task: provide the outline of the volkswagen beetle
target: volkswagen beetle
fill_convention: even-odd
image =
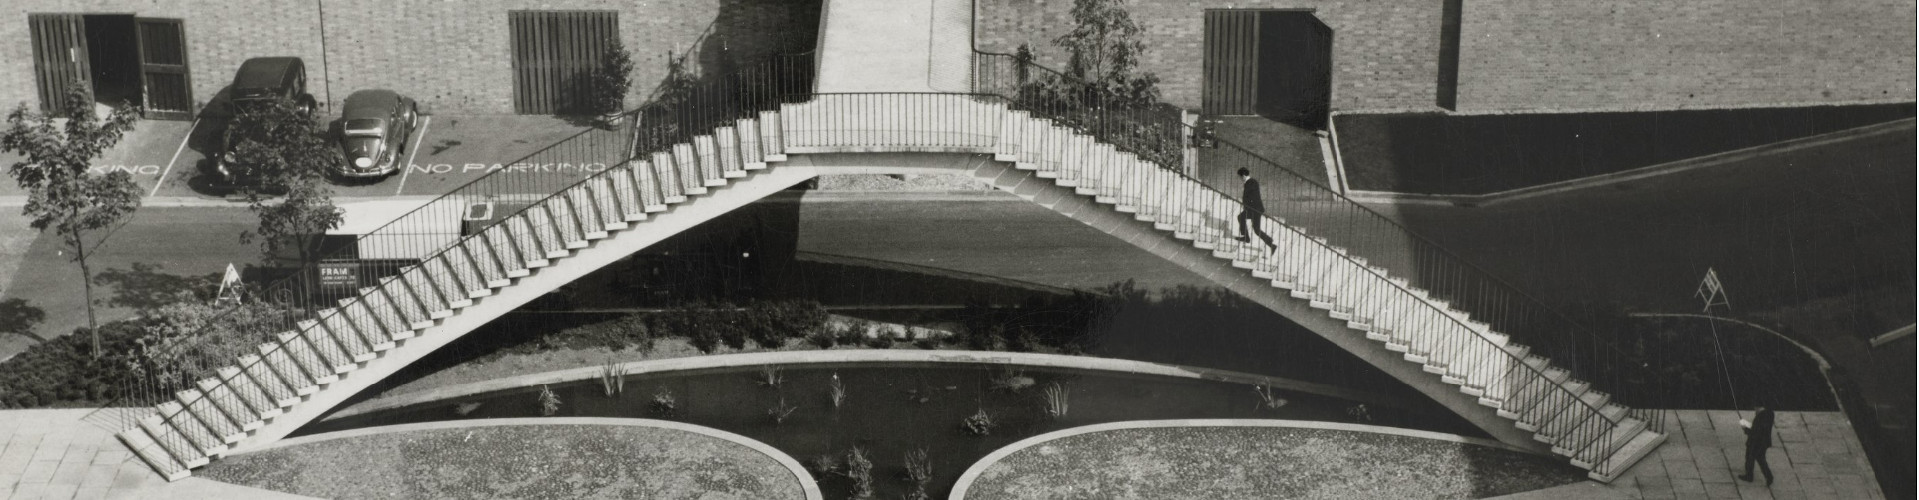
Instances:
[[[341,147],[347,162],[334,172],[341,177],[362,178],[390,175],[402,169],[400,156],[412,146],[409,142],[420,119],[417,103],[390,90],[376,89],[355,91],[345,100],[342,113]]]

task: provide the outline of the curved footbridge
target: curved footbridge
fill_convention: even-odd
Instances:
[[[1469,313],[1320,236],[1271,216],[1260,221],[1279,246],[1273,251],[1232,239],[1237,201],[1176,170],[1167,169],[1043,116],[1015,109],[997,97],[962,94],[971,72],[970,11],[951,8],[951,0],[829,0],[823,18],[817,91],[723,123],[687,141],[639,153],[596,176],[559,190],[471,234],[454,235],[388,277],[329,307],[207,380],[148,411],[118,437],[169,480],[222,455],[270,444],[418,359],[546,293],[684,230],[819,175],[846,173],[959,173],[968,175],[1094,227],[1184,267],[1297,322],[1441,403],[1510,447],[1560,455],[1602,481],[1616,477],[1666,439],[1644,418]]]

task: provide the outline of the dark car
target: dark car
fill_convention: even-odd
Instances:
[[[277,101],[290,102],[299,113],[311,116],[316,107],[316,101],[307,91],[307,76],[303,61],[296,57],[262,57],[245,60],[238,70],[229,91],[229,109],[234,117]],[[254,183],[246,168],[233,164],[231,150],[243,132],[232,126],[231,115],[212,154],[215,169],[220,175],[219,181],[227,187],[249,187]]]
[[[342,177],[373,177],[393,174],[405,167],[398,164],[398,157],[411,147],[410,139],[420,119],[417,103],[390,90],[375,89],[356,91],[347,98],[343,107],[341,145],[347,163],[338,167],[334,173]]]

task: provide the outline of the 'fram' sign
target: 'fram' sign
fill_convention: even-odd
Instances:
[[[557,174],[574,173],[598,173],[607,169],[608,165],[604,163],[515,163],[505,164],[467,163],[461,164],[435,163],[433,164],[410,164],[408,167],[411,172],[424,174],[469,173],[485,173],[530,174],[553,173]]]
[[[318,268],[320,285],[324,289],[341,289],[356,290],[360,287],[359,280],[359,262],[353,261],[322,261]]]

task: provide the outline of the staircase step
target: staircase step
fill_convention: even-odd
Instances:
[[[218,379],[210,378],[195,382],[202,397],[209,403],[210,408],[217,411],[216,417],[226,418],[227,423],[237,426],[237,437],[231,438],[235,442],[245,437],[246,433],[260,428],[263,423],[254,410],[248,407],[236,392]]]
[[[608,236],[607,231],[622,230],[630,227],[622,206],[621,192],[614,187],[613,179],[617,178],[619,174],[602,174],[589,179],[584,187],[592,193],[594,206],[597,211],[599,224],[602,229],[601,238]],[[644,218],[644,212],[635,204],[635,213]]]
[[[676,169],[676,174],[681,181],[684,193],[691,195],[699,195],[707,193],[707,184],[700,167],[697,155],[692,144],[679,143],[670,148],[672,163]]]
[[[197,389],[185,389],[176,393],[186,410],[178,415],[190,414],[202,424],[218,440],[227,445],[237,442],[245,437],[246,431],[229,416],[221,410],[207,397]]]
[[[570,210],[581,230],[584,238],[589,241],[603,239],[609,236],[607,220],[603,215],[598,201],[599,197],[592,190],[593,181],[579,183],[566,191],[561,204]]]
[[[295,332],[283,332],[277,335],[283,345],[297,353],[304,349],[320,362],[321,372],[335,376],[332,380],[316,376],[316,380],[322,383],[330,383],[337,379],[337,375],[352,371],[358,366],[343,350],[322,331],[311,335],[303,335],[302,331],[312,331],[305,329]]]
[[[138,423],[138,429],[144,431],[147,437],[165,451],[177,463],[189,468],[204,466],[210,463],[210,458],[179,430],[168,423],[169,419],[157,414],[141,419]]]
[[[239,360],[243,372],[264,389],[274,406],[284,409],[298,403],[302,394],[296,391],[303,387],[314,388],[312,384],[306,381],[304,374],[298,374],[298,367],[291,366],[292,361],[283,356],[278,360],[269,360],[259,355],[250,354],[242,356]],[[301,376],[301,382],[288,382],[287,378],[293,374],[282,374],[271,365],[275,362],[288,364],[285,369]],[[263,414],[263,418],[271,418],[276,415]]]
[[[761,134],[761,144],[766,162],[786,161],[785,146],[783,135],[783,126],[781,113],[777,111],[762,111],[758,122]]]
[[[322,335],[331,340],[356,364],[372,360],[378,356],[377,352],[353,323],[352,319],[340,307],[317,312],[318,323],[310,320],[301,322],[303,333],[311,339],[316,335]]]
[[[483,240],[483,246],[495,261],[508,279],[529,276],[531,271],[528,266],[529,260],[543,260],[527,258],[515,241],[509,224],[496,223],[486,228],[472,238]]]
[[[749,171],[764,169],[767,161],[762,150],[758,120],[751,118],[745,118],[736,122],[736,127],[739,144],[739,149],[743,164],[742,168]]]
[[[562,246],[567,252],[561,255],[549,253],[549,257],[560,258],[571,254],[571,250],[586,248],[589,244],[580,216],[569,203],[566,193],[562,192],[550,197],[539,205],[540,210],[530,209],[536,222],[551,224],[556,231]]]
[[[329,383],[333,380],[322,381],[314,375],[319,366],[317,362],[310,367],[278,342],[261,344],[258,349],[263,363],[270,369],[299,396],[314,394],[322,384]],[[285,400],[281,400],[282,406],[288,406]]]
[[[633,222],[645,220],[649,211],[647,207],[648,201],[647,195],[642,195],[633,178],[634,172],[634,163],[628,162],[616,168],[610,173],[600,177],[613,192],[613,196],[619,204],[619,219],[629,222]]]
[[[704,187],[719,187],[727,184],[724,168],[720,163],[716,141],[712,135],[695,136],[693,144]]]
[[[376,317],[376,313],[368,305],[364,299],[341,309],[342,313],[360,334],[359,338],[365,342],[370,349],[377,353],[389,350],[396,346],[395,341]]]
[[[445,263],[447,270],[451,272],[451,277],[465,293],[469,298],[477,298],[492,295],[492,289],[483,275],[465,252],[455,246],[446,249],[440,253],[437,259]]]
[[[543,203],[526,208],[521,215],[526,221],[534,236],[534,241],[541,249],[539,255],[548,259],[557,259],[566,257],[571,254],[561,226],[547,209],[547,203]]]
[[[480,235],[474,235],[466,238],[452,248],[448,248],[447,252],[457,252],[478,271],[480,281],[483,286],[489,289],[503,288],[511,284],[512,277],[507,274],[507,270],[495,256],[492,250],[487,247],[486,238]]]
[[[456,309],[468,307],[473,304],[473,294],[477,292],[472,290],[458,280],[456,273],[450,268],[443,255],[430,258],[422,262],[420,266],[425,272],[424,274],[446,300],[448,306]]]
[[[164,479],[170,482],[179,480],[189,476],[188,467],[179,462],[159,444],[152,440],[149,434],[141,427],[135,427],[121,432],[115,436],[154,470]]]
[[[165,401],[156,406],[165,426],[174,429],[199,455],[208,458],[218,457],[226,452],[229,448],[226,442],[219,438],[214,431],[207,428],[206,424],[190,413],[181,403],[174,401]]]
[[[522,215],[515,215],[506,219],[502,225],[506,227],[517,254],[523,259],[523,265],[527,268],[537,268],[549,266],[550,262],[527,216]]]
[[[252,415],[260,419],[269,419],[281,414],[283,407],[275,402],[266,384],[257,381],[237,367],[225,367],[217,370],[218,383],[227,387],[242,402]],[[269,381],[272,385],[277,385],[277,381]]]
[[[439,291],[436,285],[423,267],[414,266],[407,270],[403,271],[400,277],[402,282],[413,297],[417,299],[433,319],[443,319],[451,316],[454,308]]]
[[[669,205],[683,202],[687,199],[686,184],[680,179],[679,170],[674,164],[673,156],[670,152],[660,151],[652,154],[649,164],[652,168],[652,177],[663,196],[663,203]]]

